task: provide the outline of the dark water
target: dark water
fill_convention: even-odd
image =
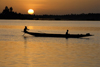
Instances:
[[[0,20],[0,67],[100,67],[100,21],[44,21],[38,20],[40,21],[28,20]],[[69,29],[69,33],[76,34],[81,34],[90,33],[94,35],[95,36],[90,37],[80,38],[71,38],[67,39],[63,38],[59,38],[43,37],[36,37],[26,34],[24,35],[26,36],[22,36],[23,34],[24,33],[20,31],[23,31],[24,26],[28,26],[28,27],[30,30],[29,31],[49,33],[56,33],[63,34],[65,33],[67,29]]]

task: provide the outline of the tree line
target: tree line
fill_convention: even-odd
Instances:
[[[37,15],[33,14],[35,15],[23,14],[15,12],[14,12],[12,7],[8,8],[7,5],[0,15],[0,19],[25,19],[38,20],[100,20],[100,13],[93,13],[83,14],[85,13],[79,14],[73,14],[59,15]]]

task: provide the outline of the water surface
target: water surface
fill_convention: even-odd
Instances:
[[[100,67],[100,30],[100,21],[44,21],[38,20],[40,21],[30,20],[0,20],[0,67]],[[60,38],[44,37],[36,37],[26,34],[24,35],[26,36],[22,36],[23,34],[24,33],[20,31],[23,31],[24,26],[29,26],[27,27],[31,30],[28,31],[34,32],[51,33],[61,34],[65,34],[66,30],[69,29],[69,33],[75,34],[79,34],[84,33],[82,34],[89,33],[95,35],[91,37],[79,38],[67,38],[69,39],[64,38]]]

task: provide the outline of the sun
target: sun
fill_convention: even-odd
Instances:
[[[33,9],[29,9],[28,12],[28,14],[34,14],[34,10]]]

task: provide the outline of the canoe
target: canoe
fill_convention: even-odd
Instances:
[[[89,34],[91,33],[83,34],[55,34],[45,33],[41,33],[31,32],[25,31],[27,32],[23,32],[31,35],[32,35],[36,37],[54,37],[67,38],[78,38],[90,36],[94,36]]]

